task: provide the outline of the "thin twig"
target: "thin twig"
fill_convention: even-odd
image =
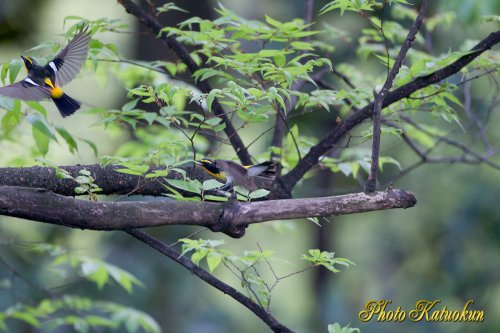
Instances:
[[[383,104],[387,94],[391,88],[394,80],[398,73],[402,65],[407,53],[411,46],[422,23],[428,6],[429,0],[424,0],[421,7],[418,15],[411,27],[406,38],[405,42],[401,48],[393,66],[380,92],[376,94],[373,109],[373,139],[371,161],[370,172],[365,189],[367,192],[371,192],[375,191],[379,164],[381,133],[381,112]]]
[[[481,163],[481,162],[497,170],[500,170],[500,166],[491,161],[486,157],[474,151],[466,145],[451,139],[446,136],[437,135],[427,130],[411,119],[405,116],[400,115],[400,119],[411,125],[420,131],[430,136],[434,137],[443,142],[449,145],[459,149],[465,153],[473,157],[477,160],[474,164]],[[466,161],[462,162],[471,163]]]
[[[143,68],[163,74],[170,76],[171,76],[167,71],[157,67],[152,67],[141,63],[126,59],[121,58],[117,59],[110,59],[98,58],[95,60],[102,62],[103,62],[124,63]]]

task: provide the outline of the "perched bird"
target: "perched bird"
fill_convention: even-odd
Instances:
[[[201,159],[196,163],[206,172],[212,176],[226,183],[219,189],[226,191],[232,191],[235,184],[243,187],[250,191],[254,191],[258,189],[255,183],[255,178],[257,177],[270,179],[274,179],[276,175],[276,164],[271,161],[264,162],[259,164],[247,166],[243,166],[235,162],[226,160],[221,160]]]
[[[87,56],[91,36],[87,28],[80,30],[68,44],[65,48],[60,51],[48,64],[42,67],[33,58],[21,56],[23,60],[28,73],[27,78],[8,86],[0,87],[0,95],[22,100],[33,101],[39,101],[48,98],[52,99],[64,118],[70,115],[80,108],[81,103],[72,98],[63,92],[61,87],[71,81],[80,71]]]

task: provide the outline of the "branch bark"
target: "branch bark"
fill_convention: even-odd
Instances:
[[[376,94],[373,106],[373,136],[371,160],[371,165],[367,183],[364,189],[368,192],[372,192],[375,191],[376,187],[380,150],[381,132],[381,112],[382,106],[388,92],[391,88],[396,77],[402,65],[407,53],[411,46],[419,30],[424,18],[428,6],[429,0],[424,0],[417,16],[408,33],[407,37],[396,58],[393,66],[389,73],[383,86],[380,92]]]
[[[114,165],[102,166],[98,164],[90,165],[60,166],[59,168],[66,171],[75,178],[79,175],[79,171],[86,170],[90,172],[96,183],[103,190],[98,193],[100,195],[133,195],[162,196],[166,193],[171,192],[161,183],[166,183],[165,179],[183,179],[183,175],[176,171],[171,171],[166,176],[158,178],[150,178],[118,172],[117,170],[123,167],[119,165]],[[44,188],[55,193],[67,196],[72,196],[87,195],[84,193],[78,194],[73,191],[78,184],[73,179],[61,179],[57,178],[55,169],[50,167],[35,166],[33,167],[15,167],[0,168],[0,186],[16,186],[34,188]],[[198,166],[193,169],[192,164],[177,168],[184,170],[191,179],[196,179],[201,182],[212,178]],[[264,178],[256,178],[255,181],[259,188],[268,189],[272,186],[272,181]],[[165,168],[157,167],[151,167],[147,172],[148,174],[157,171],[165,170]],[[183,196],[194,196],[193,193],[177,189]]]
[[[348,118],[343,121],[341,125],[334,128],[298,162],[295,168],[278,180],[290,191],[309,169],[318,163],[319,158],[331,149],[351,130],[365,120],[372,116],[373,103],[370,103]],[[490,34],[476,45],[466,54],[451,64],[428,75],[420,77],[388,93],[382,105],[382,109],[409,96],[420,89],[445,79],[458,72],[467,65],[484,52],[500,42],[500,30]]]
[[[311,217],[324,217],[334,215],[341,215],[388,209],[413,207],[417,202],[413,193],[402,190],[390,190],[369,194],[359,193],[328,197],[297,199],[290,199],[240,203],[232,201],[223,203],[203,202],[162,201],[148,202],[135,201],[127,202],[100,202],[76,199],[51,192],[45,189],[38,189],[13,186],[0,186],[0,215],[4,215],[53,224],[83,229],[104,230],[119,230],[168,225],[195,225],[207,227],[214,231],[220,231],[236,238],[244,236],[245,229],[249,224],[281,219],[289,219]]]
[[[292,333],[292,331],[273,317],[269,312],[236,289],[216,278],[205,270],[196,265],[186,257],[181,255],[176,251],[162,242],[146,233],[136,229],[127,231],[127,233],[186,268],[193,274],[213,287],[228,295],[251,311],[263,321],[273,332],[286,333]]]
[[[160,31],[164,28],[159,21],[153,16],[131,0],[117,0],[125,9],[129,13],[137,18],[151,30],[155,34],[166,43],[171,50],[185,63],[192,74],[201,68],[194,62],[187,49],[172,36],[168,36]],[[213,112],[225,122],[225,132],[242,164],[247,165],[252,164],[252,160],[250,155],[239,135],[233,125],[231,121],[218,101],[214,100],[212,107]],[[207,80],[201,80],[195,84],[204,93],[208,93],[213,89]]]
[[[118,172],[115,170],[123,167],[115,165],[103,166],[96,164],[92,165],[85,165],[65,166],[59,167],[69,172],[73,177],[77,177],[80,170],[88,170],[95,180],[95,184],[103,190],[97,194],[110,195],[116,194],[121,195],[129,195],[127,194],[141,195],[160,196],[168,191],[160,182],[156,180]],[[54,168],[38,166],[33,167],[5,168],[0,168],[0,186],[15,186],[37,188],[44,188],[55,193],[67,196],[76,196],[74,189],[77,186],[76,182],[70,179],[60,179],[56,177]],[[209,178],[206,173],[199,168],[194,169],[189,166],[180,168],[187,172],[191,177],[202,181]],[[182,175],[177,172],[173,171],[163,178],[174,179],[182,179]],[[165,168],[150,168],[149,172],[166,169]]]

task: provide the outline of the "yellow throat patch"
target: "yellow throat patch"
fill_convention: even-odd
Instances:
[[[210,171],[204,167],[202,165],[203,170],[215,178],[220,179],[218,180],[226,181],[226,177],[224,172],[214,173]]]
[[[203,164],[198,165],[207,173],[213,177],[217,179],[221,180],[225,182],[226,180],[226,178],[225,173],[221,170],[215,167],[209,169]],[[203,159],[204,160],[200,160],[200,162],[205,163],[211,166],[213,166],[213,165],[212,161]],[[217,172],[214,172],[214,170],[217,170]]]

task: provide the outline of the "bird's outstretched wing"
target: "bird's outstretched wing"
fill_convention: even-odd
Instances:
[[[273,180],[276,176],[276,163],[272,161],[267,161],[259,164],[246,167],[248,175],[252,177],[260,177],[269,179]]]
[[[45,68],[54,73],[56,78],[56,83],[61,86],[62,86],[74,79],[81,69],[87,57],[91,35],[88,31],[88,26],[76,34],[74,38],[69,42],[67,46],[58,53],[55,58],[46,65]]]
[[[218,160],[217,165],[221,167],[225,174],[227,179],[230,179],[235,185],[239,185],[244,187],[251,191],[257,190],[257,187],[253,180],[248,174],[246,168],[234,162],[226,160]]]
[[[5,87],[0,87],[0,95],[17,99],[29,101],[39,101],[47,98],[51,96],[50,90],[46,88],[39,86],[29,82],[30,79],[26,79]]]

